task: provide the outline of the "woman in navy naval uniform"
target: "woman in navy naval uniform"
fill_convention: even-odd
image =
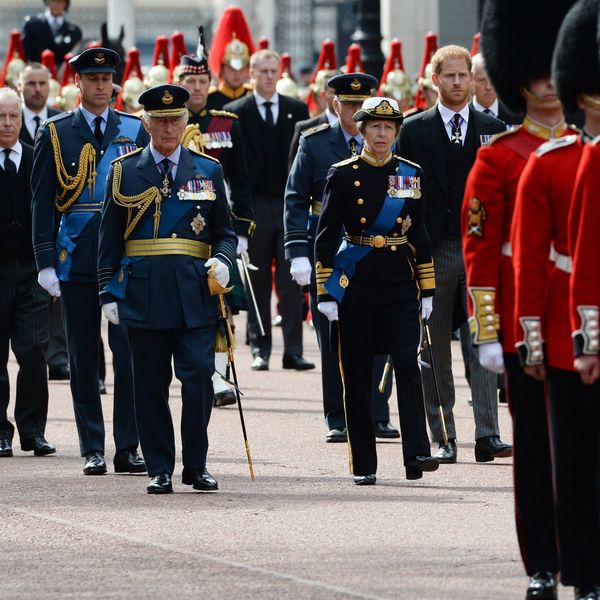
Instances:
[[[335,164],[330,171],[324,194],[324,205],[318,226],[315,247],[318,308],[329,320],[338,322],[338,346],[343,383],[351,469],[356,485],[373,485],[376,481],[377,459],[370,400],[373,355],[388,354],[392,356],[397,384],[398,401],[407,479],[419,479],[424,471],[436,471],[439,463],[430,454],[417,353],[420,328],[419,309],[425,319],[430,315],[435,285],[429,238],[425,228],[421,192],[422,171],[418,166],[392,154],[391,149],[403,118],[396,100],[378,97],[367,99],[354,117],[364,138],[364,146],[360,155]],[[344,226],[345,241],[338,249],[339,231]]]

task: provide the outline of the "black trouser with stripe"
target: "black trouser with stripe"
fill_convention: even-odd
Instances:
[[[539,571],[557,572],[559,563],[556,536],[550,448],[544,384],[526,375],[521,367],[516,353],[504,353],[504,359],[508,399],[513,425],[513,452],[516,526],[521,554],[527,574],[531,575]]]
[[[21,440],[44,435],[48,408],[48,387],[46,365],[46,353],[48,341],[48,325],[51,296],[37,284],[37,269],[33,259],[23,259],[13,256],[2,256],[0,263],[0,438],[13,440],[14,428],[7,415],[9,400],[9,380],[7,367],[10,344],[19,365],[16,386],[16,397],[14,414],[17,427]]]
[[[556,517],[559,549],[561,581],[564,585],[600,584],[600,384],[589,386],[583,384],[578,373],[549,367],[548,376],[549,416],[554,478],[556,494]]]

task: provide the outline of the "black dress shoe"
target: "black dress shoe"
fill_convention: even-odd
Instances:
[[[172,493],[172,480],[171,475],[167,474],[160,474],[150,478],[150,482],[147,486],[147,494],[167,494]]]
[[[396,428],[392,426],[390,422],[375,422],[375,434],[376,438],[381,438],[394,439],[400,437],[400,433]]]
[[[85,462],[83,472],[86,475],[102,475],[107,472],[106,463],[103,455],[100,451],[95,451],[85,455]]]
[[[250,369],[257,371],[265,371],[269,370],[269,365],[267,359],[259,355],[255,356]]]
[[[434,455],[440,464],[451,464],[457,462],[457,450],[456,441],[453,439],[449,439],[447,445],[440,441],[438,444],[439,447],[438,450]]]
[[[12,457],[13,455],[12,447],[11,445],[11,441],[7,439],[0,439],[0,457]]]
[[[102,395],[107,394],[107,388],[104,380],[103,379],[99,379],[98,382],[99,389],[99,393]]]
[[[186,485],[192,485],[194,489],[201,491],[214,491],[218,490],[218,483],[214,477],[208,472],[206,468],[203,471],[194,469],[184,468],[182,474],[182,483]]]
[[[62,365],[49,366],[48,373],[48,380],[70,380],[70,372],[68,364],[60,364]]]
[[[345,443],[347,440],[347,430],[344,428],[333,428],[327,433],[326,438],[326,443]]]
[[[540,571],[533,574],[530,579],[526,594],[526,600],[558,600],[557,589],[557,583],[555,574],[548,571]]]
[[[42,456],[52,454],[56,452],[55,446],[51,444],[42,436],[37,436],[35,437],[21,440],[21,449],[24,451],[33,451],[35,456]]]
[[[588,585],[576,586],[575,589],[575,600],[600,600],[600,585],[592,584],[586,584]]]
[[[354,475],[354,484],[359,486],[376,485],[376,474],[369,474],[367,475]]]
[[[213,404],[217,407],[222,407],[236,403],[236,396],[234,390],[228,389],[214,394]]]
[[[418,456],[408,460],[406,466],[406,479],[411,480],[421,479],[424,471],[428,472],[435,471],[438,469],[440,462],[436,457]]]
[[[310,370],[315,368],[315,364],[307,361],[300,355],[293,355],[289,356],[283,355],[283,369],[306,370]]]
[[[512,446],[508,444],[503,443],[498,436],[489,436],[483,438],[477,439],[475,445],[475,456],[476,462],[487,462],[492,461],[496,458],[512,457]]]
[[[136,450],[123,450],[116,453],[113,461],[115,473],[143,473],[147,472],[146,464],[143,458],[138,454]]]

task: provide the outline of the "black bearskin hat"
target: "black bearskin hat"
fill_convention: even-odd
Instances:
[[[557,88],[558,93],[567,112],[574,112],[578,110],[577,99],[581,93],[600,93],[600,66],[597,41],[600,0],[579,0],[568,13],[565,18],[559,32],[553,57],[552,72]]]
[[[565,15],[575,0],[486,0],[482,18],[480,43],[485,62],[486,69],[499,97],[509,110],[518,113],[524,112],[526,108],[525,100],[520,91],[530,80],[550,75],[552,55],[559,28]]]

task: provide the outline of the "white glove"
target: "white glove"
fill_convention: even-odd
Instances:
[[[328,321],[334,321],[338,320],[338,306],[337,302],[333,301],[327,301],[325,302],[319,302],[317,305],[318,310],[327,317]]]
[[[226,287],[229,281],[230,277],[229,270],[227,266],[222,262],[214,257],[207,260],[204,267],[210,268],[213,264],[216,265],[214,271],[214,275],[216,280],[222,287]]]
[[[118,306],[116,302],[110,302],[102,305],[102,310],[105,317],[109,322],[115,325],[119,324]]]
[[[310,284],[310,280],[312,268],[309,259],[306,257],[296,257],[291,259],[291,264],[290,271],[292,278],[298,285],[303,286]]]
[[[423,320],[428,320],[432,312],[433,306],[433,297],[429,296],[427,297],[421,298],[421,315]]]
[[[479,363],[485,368],[495,373],[500,374],[504,373],[503,352],[502,346],[498,341],[484,344],[478,346],[479,354]]]
[[[245,236],[238,236],[237,241],[238,241],[237,248],[236,253],[237,251],[237,256],[239,256],[243,253],[248,251],[248,238]]]
[[[48,292],[51,296],[60,298],[61,294],[59,282],[54,267],[47,267],[38,272],[38,282],[40,286]]]

